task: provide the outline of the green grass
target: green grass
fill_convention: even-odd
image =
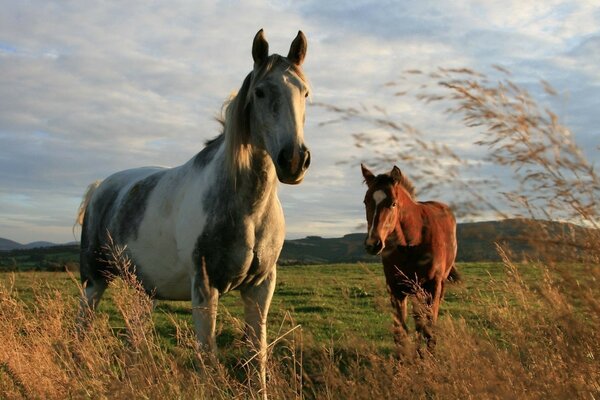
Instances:
[[[351,343],[367,343],[386,354],[393,349],[391,312],[381,264],[336,264],[280,267],[278,271],[278,282],[269,315],[269,340],[273,339],[298,324],[305,341],[310,344],[335,343],[341,345]],[[501,263],[464,263],[458,266],[462,278],[460,283],[449,285],[440,312],[440,318],[463,318],[468,324],[484,331],[494,328],[486,321],[485,308],[497,302],[500,297],[510,300],[512,294],[507,292],[507,272]],[[70,276],[66,273],[30,271],[0,274],[0,281],[5,284],[13,278],[20,298],[26,302],[33,302],[34,293],[40,293],[40,289],[62,291],[72,302],[75,310],[78,296],[77,275]],[[158,301],[153,316],[156,328],[167,346],[174,345],[175,329],[170,318],[192,325],[190,302]],[[223,296],[220,301],[218,324],[218,345],[227,347],[239,336],[238,328],[232,321],[243,320],[243,310],[239,294],[234,291]],[[108,314],[112,326],[120,330],[122,322],[111,298],[113,288],[109,288],[100,304],[99,312]],[[540,270],[524,264],[518,270],[525,281],[535,286],[540,280]]]

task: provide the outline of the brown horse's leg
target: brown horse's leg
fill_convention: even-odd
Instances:
[[[431,299],[432,305],[431,303],[432,324],[435,325],[437,321],[439,310],[441,300],[443,295],[444,289],[444,280],[436,280],[434,290],[432,294]]]
[[[430,340],[433,338],[433,334],[430,323],[431,317],[431,311],[428,306],[427,295],[424,291],[417,294],[412,300],[413,317],[415,321],[415,326],[416,330],[425,340],[429,344]]]
[[[436,341],[434,334],[434,326],[439,309],[439,301],[442,288],[441,281],[436,279],[425,283],[417,293],[413,302],[413,314],[415,321],[416,330],[422,335],[427,345],[428,350],[432,352],[435,347]]]
[[[436,279],[426,284],[424,288],[423,301],[420,302],[423,309],[420,313],[418,321],[415,315],[416,326],[420,327],[420,331],[426,341],[428,350],[432,353],[436,344],[436,339],[434,333],[434,327],[437,321],[439,310],[440,302],[443,290],[443,281],[440,279]]]
[[[393,309],[394,331],[394,338],[395,342],[398,347],[402,356],[406,352],[406,348],[408,340],[407,311],[407,296],[403,294],[398,296],[390,292],[390,299]]]

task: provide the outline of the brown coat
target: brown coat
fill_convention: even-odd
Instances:
[[[365,203],[368,226],[368,235],[365,241],[365,249],[372,254],[381,254],[387,284],[395,314],[396,338],[397,343],[404,343],[407,332],[407,298],[414,295],[413,312],[417,329],[426,340],[430,349],[434,347],[433,327],[437,319],[440,303],[443,296],[445,283],[450,276],[456,277],[455,264],[457,249],[455,216],[447,205],[434,201],[416,202],[414,186],[395,166],[389,173],[375,176],[363,164],[362,171],[368,188],[365,198]]]

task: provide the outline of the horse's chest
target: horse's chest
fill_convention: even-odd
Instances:
[[[401,280],[418,278],[419,281],[429,279],[434,265],[434,255],[430,246],[417,246],[413,247],[405,246],[398,246],[393,250],[383,254],[382,260],[388,280]]]
[[[221,293],[240,287],[257,283],[263,280],[274,268],[282,246],[284,237],[284,228],[283,219],[279,203],[263,213],[239,218],[235,218],[230,215],[215,215],[209,222],[197,241],[193,256],[196,269],[205,264],[205,271],[200,270],[199,273],[206,274],[210,285],[217,288]]]

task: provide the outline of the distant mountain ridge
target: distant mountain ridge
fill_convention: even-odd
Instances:
[[[0,251],[24,250],[38,248],[43,248],[59,246],[77,244],[77,242],[72,242],[61,244],[45,241],[37,241],[25,244],[22,244],[12,240],[3,238],[0,238]]]

